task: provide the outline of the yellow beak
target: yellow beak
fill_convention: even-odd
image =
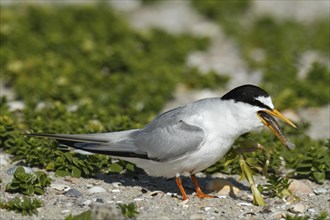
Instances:
[[[298,128],[292,122],[278,111],[279,110],[274,109],[272,110],[263,110],[258,112],[257,115],[262,122],[273,131],[276,136],[280,139],[280,141],[291,149],[292,149],[294,148],[294,144],[288,140],[288,139],[282,132],[278,124],[275,119],[274,119],[269,115],[271,115],[275,116],[281,119],[290,125],[295,128]]]
[[[275,116],[284,121],[288,124],[295,128],[296,128],[298,127],[287,118],[277,110],[275,109],[271,110],[262,110],[264,111],[274,116]]]

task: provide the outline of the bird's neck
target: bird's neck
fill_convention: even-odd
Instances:
[[[212,123],[205,125],[211,132],[211,130],[215,131],[217,136],[227,137],[231,140],[234,140],[241,135],[256,129],[262,125],[261,121],[257,117],[254,109],[250,107],[243,103],[236,103],[232,101],[223,102],[217,106],[204,117],[209,117],[214,119],[204,120],[209,121]]]
[[[257,110],[257,106],[255,109],[248,104],[243,103],[239,103],[229,102],[227,105],[227,111],[225,112],[223,120],[228,128],[226,131],[230,135],[237,138],[239,136],[243,134],[254,130],[262,126],[262,123],[258,118],[256,114]]]

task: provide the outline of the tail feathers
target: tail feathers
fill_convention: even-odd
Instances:
[[[123,131],[115,132],[104,133],[86,134],[47,134],[43,133],[33,134],[27,134],[27,136],[45,137],[49,138],[53,138],[58,140],[69,141],[83,142],[94,143],[103,143],[112,142],[120,140],[127,139],[131,133],[132,133],[139,130],[140,129],[134,129],[132,130]]]
[[[37,134],[27,134],[27,136],[53,138],[57,140],[61,144],[92,153],[103,154],[112,156],[125,157],[132,157],[145,159],[149,159],[147,153],[140,151],[135,147],[133,142],[129,138],[129,134],[137,130],[127,130],[129,131],[115,132],[110,133],[88,134],[43,134],[45,133]]]
[[[115,143],[94,144],[96,143],[76,143],[75,142],[74,147],[81,150],[99,154],[122,157],[132,157],[146,159],[150,159],[147,154],[148,153],[137,150],[135,146],[131,143],[117,142],[113,142]]]

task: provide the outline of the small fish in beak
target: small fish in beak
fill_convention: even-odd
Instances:
[[[297,128],[293,123],[278,111],[276,109],[272,111],[259,111],[258,110],[257,115],[266,126],[270,128],[283,144],[287,146],[289,149],[293,149],[295,146],[295,144],[290,141],[282,132],[280,127],[278,123],[272,116],[273,115],[283,120],[290,125],[295,128]]]

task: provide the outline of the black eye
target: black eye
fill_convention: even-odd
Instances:
[[[271,108],[258,100],[254,99],[253,100],[251,103],[248,104],[251,104],[265,109],[272,110]]]

